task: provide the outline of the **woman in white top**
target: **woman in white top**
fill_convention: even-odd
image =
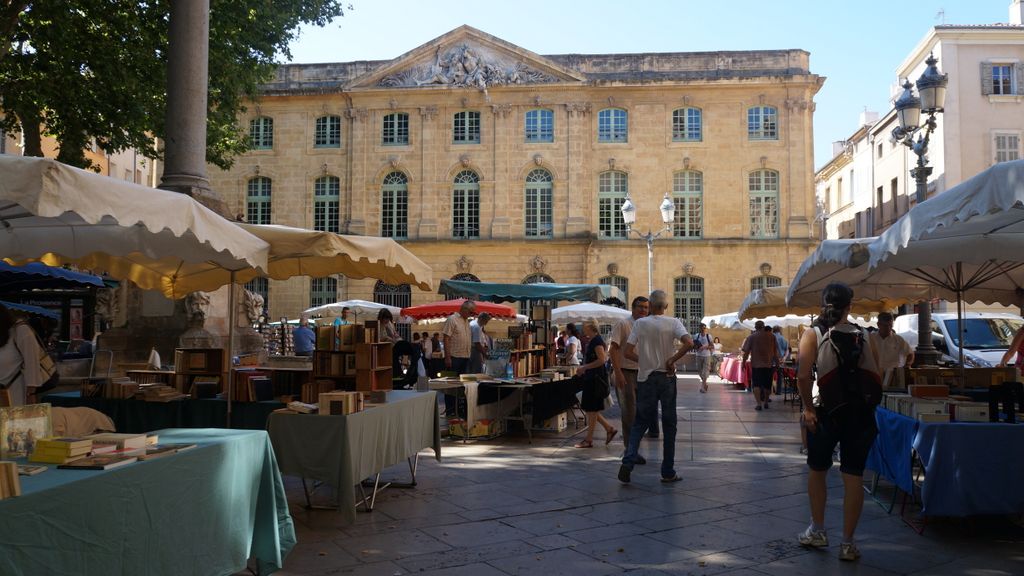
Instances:
[[[581,343],[578,330],[574,323],[570,323],[565,327],[569,337],[566,344],[565,361],[566,365],[575,366],[581,365]]]
[[[0,304],[0,389],[9,395],[11,405],[20,406],[25,404],[30,393],[34,394],[36,389],[44,383],[46,376],[39,365],[40,351],[37,337],[30,326],[24,322],[16,322],[6,307]]]

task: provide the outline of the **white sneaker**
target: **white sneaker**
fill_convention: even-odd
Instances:
[[[855,544],[851,542],[852,543],[841,543],[839,555],[839,559],[845,561],[856,561],[861,555],[861,554]]]
[[[812,526],[809,526],[804,532],[798,535],[798,541],[800,545],[807,547],[826,547],[829,545],[827,535],[824,530],[814,530]]]

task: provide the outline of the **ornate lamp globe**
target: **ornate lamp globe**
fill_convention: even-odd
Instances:
[[[625,224],[630,227],[636,222],[636,209],[630,198],[627,197],[621,207],[620,210]]]
[[[662,218],[663,224],[669,225],[674,222],[675,207],[674,203],[667,193],[666,193],[659,208]]]
[[[912,93],[912,85],[908,80],[903,83],[904,93],[895,101],[894,106],[900,128],[905,131],[912,131],[919,126],[921,107],[921,100]]]
[[[927,67],[916,83],[920,98],[920,107],[923,112],[929,113],[943,110],[944,102],[949,75],[940,73],[936,65],[938,61],[932,54],[926,61]]]

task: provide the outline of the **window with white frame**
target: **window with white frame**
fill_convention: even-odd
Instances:
[[[324,176],[316,179],[314,183],[314,230],[339,233],[339,216],[340,182],[339,178],[334,176]]]
[[[599,111],[598,116],[598,142],[607,143],[624,143],[628,141],[628,116],[626,110],[617,108],[609,108]]]
[[[314,148],[339,148],[341,144],[341,117],[336,115],[329,115],[316,118],[315,122],[314,139]]]
[[[703,181],[701,172],[694,170],[677,171],[673,176],[673,192],[672,197],[675,207],[673,229],[673,236],[680,238],[700,238],[702,234],[702,217]]]
[[[265,312],[269,311],[269,282],[267,278],[263,277],[258,277],[251,280],[244,285],[244,289],[255,294],[257,294],[263,298]]]
[[[315,278],[311,279],[310,299],[310,307],[315,307],[337,302],[337,278],[325,277],[323,278]]]
[[[992,93],[999,95],[1010,95],[1015,93],[1014,88],[1013,66],[1008,64],[992,65]]]
[[[1016,160],[1020,159],[1020,137],[1019,133],[996,133],[993,138],[994,142],[993,146],[994,152],[994,158],[996,163]]]
[[[382,144],[386,146],[405,145],[409,145],[409,115],[406,113],[392,113],[384,116],[382,126]]]
[[[778,140],[777,117],[777,109],[770,106],[755,106],[748,109],[748,138],[751,140]]]
[[[524,215],[525,227],[524,235],[528,238],[551,238],[553,234],[553,200],[552,175],[545,169],[534,169],[526,176],[524,204],[525,211]]]
[[[750,283],[751,291],[756,290],[781,286],[782,281],[780,277],[768,275],[759,275],[761,276],[752,277]]]
[[[479,238],[480,234],[479,227],[480,205],[479,178],[475,171],[463,170],[456,175],[453,185],[453,199],[452,210],[453,214],[452,229],[453,238]]]
[[[481,131],[480,124],[480,113],[475,111],[463,111],[454,114],[453,121],[453,143],[458,144],[479,144]]]
[[[619,171],[608,171],[599,174],[598,204],[599,216],[598,225],[600,238],[607,239],[621,239],[627,237],[628,231],[621,213],[621,208],[628,195],[628,178],[626,173]]]
[[[779,230],[779,173],[773,170],[764,169],[751,172],[748,177],[750,236],[754,238],[778,238]]]
[[[247,184],[246,213],[246,222],[253,224],[271,224],[271,202],[272,182],[270,178],[261,176],[250,179]]]
[[[682,321],[687,330],[691,334],[698,334],[701,321],[704,316],[704,279],[696,276],[682,276],[674,279],[674,316]]]
[[[619,275],[611,275],[602,277],[598,280],[598,284],[614,286],[621,290],[623,294],[624,302],[619,303],[614,299],[610,299],[605,302],[601,302],[601,304],[612,305],[617,305],[620,307],[625,307],[629,301],[629,280],[627,277]]]
[[[553,131],[554,115],[552,110],[546,109],[538,109],[528,111],[525,116],[525,142],[530,143],[535,143],[554,142]]]
[[[268,150],[273,148],[273,118],[263,116],[256,118],[250,120],[250,140],[252,149],[257,150]]]
[[[408,181],[406,175],[396,171],[386,175],[382,184],[382,205],[381,210],[382,224],[381,233],[382,237],[401,239],[408,238]]]
[[[673,141],[682,142],[698,142],[702,140],[702,112],[700,108],[690,107],[678,109],[673,111],[672,116],[672,137]]]

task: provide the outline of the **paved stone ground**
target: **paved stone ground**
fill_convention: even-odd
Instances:
[[[837,468],[830,473],[830,491],[826,522],[833,545],[826,550],[804,550],[794,541],[809,519],[796,409],[775,398],[770,411],[754,412],[752,397],[714,379],[709,394],[699,394],[695,375],[679,376],[677,468],[684,481],[666,486],[658,481],[661,440],[644,439],[641,450],[650,463],[635,470],[630,486],[615,480],[622,448],[621,438],[606,447],[600,430],[593,449],[573,449],[583,431],[535,436],[532,446],[520,435],[465,444],[444,440],[441,464],[427,450],[421,455],[417,489],[383,491],[373,513],[360,513],[356,525],[343,526],[333,511],[304,511],[300,483],[288,478],[289,496],[299,541],[280,574],[403,575],[589,575],[729,574],[733,576],[839,574],[1024,575],[1024,529],[1018,519],[937,520],[920,536],[899,519],[867,499],[857,537],[863,556],[856,564],[837,560],[841,515],[841,482]],[[386,470],[385,477],[407,478],[406,466]]]

